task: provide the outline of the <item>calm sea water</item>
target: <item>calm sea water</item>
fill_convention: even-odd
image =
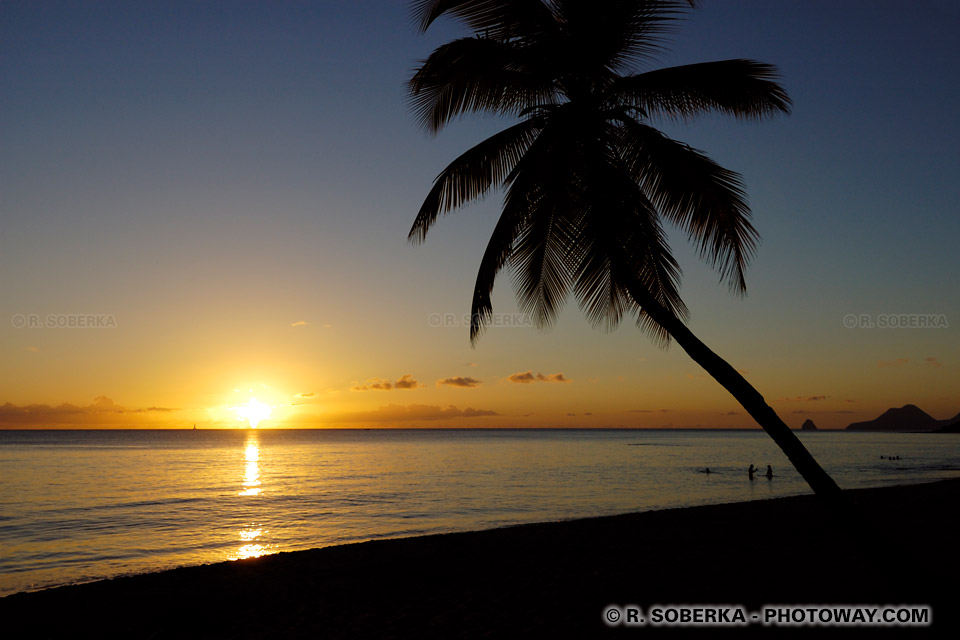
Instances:
[[[766,434],[758,431],[440,430],[421,431],[331,430],[241,430],[235,431],[0,431],[0,594],[121,575],[371,539],[489,528],[528,522],[568,519],[635,511],[749,500],[808,493],[806,485]],[[844,489],[930,481],[960,475],[960,439],[949,434],[800,433],[806,446]],[[776,478],[747,480],[746,467],[773,465]]]

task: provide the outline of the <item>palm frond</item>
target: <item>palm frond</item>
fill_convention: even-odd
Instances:
[[[718,165],[704,154],[684,144],[674,141],[655,129],[628,119],[619,129],[621,136],[620,153],[631,174],[657,209],[686,232],[698,249],[700,256],[718,270],[722,280],[726,280],[733,291],[742,293],[746,291],[745,270],[756,248],[759,235],[749,221],[751,216],[743,183],[739,175]]]
[[[649,61],[662,53],[664,36],[672,31],[672,25],[682,11],[692,5],[688,0],[607,0],[601,3],[572,0],[555,0],[557,19],[562,25],[571,49],[570,56],[576,65],[588,68],[617,71],[630,64]]]
[[[416,243],[422,242],[440,214],[444,214],[472,200],[482,197],[493,187],[498,187],[502,184],[535,139],[541,125],[539,118],[529,118],[490,137],[461,155],[440,173],[421,207],[407,238]]]
[[[489,240],[480,264],[471,303],[471,317],[470,338],[471,344],[475,344],[492,315],[493,310],[491,297],[497,275],[508,262],[512,253],[514,242],[522,226],[526,212],[524,208],[510,207],[505,205]]]
[[[521,309],[528,311],[541,326],[548,324],[569,288],[565,270],[558,261],[555,244],[543,247],[538,263],[536,256],[536,237],[550,244],[563,238],[557,235],[565,226],[563,222],[556,223],[551,208],[564,190],[557,173],[552,171],[557,154],[557,132],[552,129],[543,129],[504,181],[507,186],[500,218],[483,257],[475,286],[471,311],[471,343],[476,341],[492,313],[491,295],[497,274],[509,261],[513,266]]]
[[[519,309],[530,316],[537,328],[545,329],[553,323],[569,292],[573,282],[569,251],[572,229],[569,210],[562,202],[562,194],[553,189],[538,189],[531,197],[535,199],[531,205],[532,211],[517,237],[510,257]]]
[[[616,269],[618,265],[613,258],[619,251],[620,247],[610,241],[614,235],[608,232],[584,232],[582,226],[595,227],[604,220],[594,220],[591,216],[593,212],[588,210],[587,216],[577,225],[581,230],[574,250],[575,264],[573,293],[587,318],[594,327],[601,327],[607,330],[613,330],[618,326],[624,314],[631,305],[624,289],[620,286],[621,276]]]
[[[417,68],[408,83],[409,103],[415,117],[423,128],[434,133],[438,131],[455,117],[468,112],[486,112],[515,115],[530,107],[550,102],[556,93],[550,78],[542,79],[525,67],[523,55],[516,46],[486,38],[460,38],[438,48]]]
[[[449,14],[464,23],[476,33],[485,33],[490,37],[503,39],[521,34],[527,34],[550,27],[553,21],[551,12],[548,6],[540,0],[416,0],[413,4],[413,20],[421,32],[426,31],[436,19],[445,14]]]
[[[759,119],[781,113],[789,113],[792,102],[783,87],[777,83],[778,71],[774,66],[750,60],[734,59],[672,67],[624,77],[617,80],[610,89],[609,98],[612,102],[637,108],[647,117],[661,116],[678,119],[686,119],[710,112],[718,112],[744,119]]]
[[[653,315],[646,312],[643,301],[636,298],[631,283],[630,274],[639,274],[639,283],[650,296],[662,307],[666,309],[675,317],[685,322],[689,313],[679,294],[680,267],[672,256],[664,233],[657,218],[649,219],[645,216],[637,216],[638,228],[630,238],[630,245],[639,248],[633,256],[638,260],[627,268],[628,276],[622,279],[622,286],[631,292],[631,296],[640,306],[636,323],[639,328],[645,332],[658,344],[664,347],[669,344],[671,337],[668,329],[657,322]]]
[[[670,339],[665,330],[643,311],[642,306],[628,293],[631,283],[639,282],[659,304],[672,312],[676,317],[685,318],[688,312],[679,294],[680,269],[672,255],[660,224],[658,212],[629,174],[612,159],[595,161],[589,190],[583,197],[590,205],[585,211],[576,241],[577,270],[574,291],[586,315],[595,326],[615,327],[626,310],[632,307],[638,312],[638,325],[660,344],[666,344]]]

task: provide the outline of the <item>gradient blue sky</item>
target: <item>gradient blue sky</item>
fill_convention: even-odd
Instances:
[[[420,248],[405,242],[409,226],[434,177],[456,154],[507,123],[490,118],[464,120],[433,138],[418,129],[405,105],[404,84],[416,62],[460,30],[448,21],[419,36],[410,24],[407,2],[72,2],[4,0],[0,13],[0,425],[237,426],[234,408],[253,394],[275,406],[274,426],[753,426],[737,404],[676,347],[661,351],[628,322],[612,334],[592,329],[572,301],[549,334],[527,327],[492,327],[472,350],[463,324],[479,260],[498,211],[497,195],[441,221]],[[674,239],[693,331],[750,379],[791,426],[810,416],[823,427],[841,427],[911,401],[941,420],[960,412],[960,290],[955,249],[958,237],[960,5],[954,2],[706,0],[679,25],[662,66],[745,56],[777,65],[795,105],[792,115],[760,124],[712,118],[689,124],[663,123],[663,129],[744,175],[762,244],[749,272],[747,298],[733,298],[677,233]],[[880,314],[931,314],[948,325],[929,329],[847,328],[847,314],[876,320]],[[111,317],[116,326],[100,329],[19,328],[16,319],[81,314]],[[502,276],[494,296],[495,311],[517,321],[509,273]],[[565,382],[512,382],[511,375],[560,374]],[[436,327],[436,313],[457,325]]]

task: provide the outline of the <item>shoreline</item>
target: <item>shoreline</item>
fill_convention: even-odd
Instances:
[[[103,634],[126,637],[474,637],[531,632],[580,635],[619,631],[605,627],[600,616],[607,605],[726,604],[755,608],[768,604],[816,604],[931,605],[935,629],[958,626],[948,588],[960,571],[959,555],[951,541],[958,522],[955,506],[960,498],[960,478],[934,482],[846,491],[868,522],[866,539],[855,539],[832,523],[815,496],[809,495],[519,525],[487,530],[385,539],[170,570],[19,593],[0,598],[0,616],[10,624],[43,636],[87,627]],[[911,633],[931,631],[927,628],[903,628]],[[897,631],[873,626],[871,632]],[[709,627],[705,633],[729,630]]]

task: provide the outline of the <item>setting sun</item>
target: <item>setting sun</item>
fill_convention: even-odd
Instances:
[[[259,401],[255,398],[251,398],[247,404],[239,407],[235,408],[238,418],[247,420],[251,428],[256,428],[261,421],[270,417],[271,413],[271,407]]]

